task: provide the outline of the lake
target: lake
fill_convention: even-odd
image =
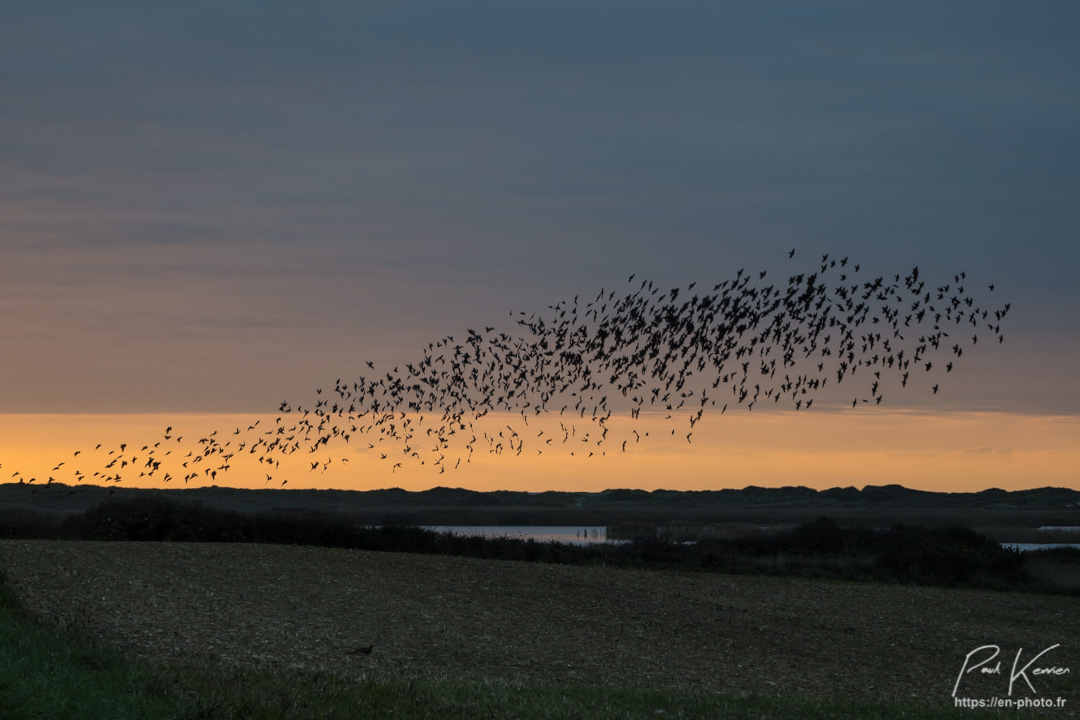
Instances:
[[[421,526],[425,529],[441,532],[447,532],[458,535],[479,536],[494,538],[504,537],[542,542],[553,541],[577,545],[590,545],[608,542],[606,526]]]
[[[583,546],[597,544],[627,542],[623,540],[608,540],[606,526],[464,526],[420,526],[428,530],[466,536],[479,536],[493,538],[505,537],[526,540],[530,539],[540,542],[552,541]],[[1031,551],[1059,547],[1069,547],[1080,548],[1079,543],[1024,543],[1006,542],[1000,544],[1004,547],[1024,551]],[[1060,529],[1075,530],[1075,528],[1045,528],[1049,529]]]
[[[1023,552],[1063,547],[1080,548],[1080,544],[1074,543],[1007,543],[1001,543],[1003,548],[1019,550]]]
[[[1067,547],[1080,548],[1080,543],[1059,542],[1029,543],[1003,542],[1001,546],[1011,549],[1016,549],[1022,551],[1031,551],[1062,547]],[[1074,526],[1044,526],[1037,528],[1040,532],[1054,533],[1080,533],[1080,527]],[[1059,539],[1072,539],[1067,536]]]

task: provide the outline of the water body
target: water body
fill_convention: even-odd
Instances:
[[[1011,549],[1016,549],[1022,551],[1030,551],[1063,547],[1080,548],[1080,543],[1057,542],[1041,543],[1020,543],[1004,542],[1001,546]],[[1080,532],[1080,527],[1076,526],[1043,526],[1036,529],[1045,532],[1060,532],[1073,533]]]
[[[554,541],[567,544],[582,545],[602,544],[608,542],[606,526],[421,526],[425,529],[468,536],[479,536],[491,538],[509,538],[526,540],[530,539],[540,542]]]
[[[447,532],[458,535],[494,538],[509,538],[525,540],[531,539],[540,542],[552,541],[583,546],[597,544],[627,542],[623,540],[608,540],[606,526],[460,526],[420,526],[436,532]],[[1004,542],[1001,547],[1023,551],[1030,551],[1060,547],[1080,548],[1080,543],[1020,543]],[[1051,528],[1055,530],[1065,529],[1073,530],[1078,528]]]
[[[1080,543],[1002,543],[1002,547],[1013,550],[1018,550],[1022,552],[1039,550],[1063,547],[1068,547],[1080,549]]]

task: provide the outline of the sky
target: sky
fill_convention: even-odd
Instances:
[[[665,288],[731,280],[740,268],[777,274],[811,269],[819,255],[849,256],[873,274],[888,276],[918,267],[932,285],[962,272],[1012,306],[1002,344],[971,354],[938,393],[897,392],[873,409],[820,406],[811,413],[738,411],[707,419],[694,444],[672,445],[658,421],[649,440],[617,455],[475,456],[449,474],[416,464],[396,468],[353,445],[338,452],[352,462],[319,472],[289,471],[289,487],[471,487],[477,489],[709,488],[797,484],[824,487],[889,483],[951,491],[999,487],[1080,486],[1080,202],[1080,9],[1073,2],[906,2],[646,3],[637,2],[145,3],[105,0],[95,3],[4,2],[0,18],[0,481],[29,476],[65,481],[80,448],[160,442],[165,426],[229,432],[362,371],[416,361],[427,343],[480,326],[514,329],[512,314],[624,286],[632,273]],[[215,484],[264,485],[262,468],[235,468]]]

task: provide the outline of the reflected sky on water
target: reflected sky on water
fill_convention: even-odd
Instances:
[[[607,542],[607,530],[605,526],[440,526],[423,526],[424,528],[438,532],[448,532],[459,535],[494,537],[506,537],[518,539],[531,539],[541,542],[553,541],[572,544],[585,545]]]

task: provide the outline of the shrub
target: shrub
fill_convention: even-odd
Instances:
[[[639,540],[618,544],[580,546],[515,538],[489,538],[441,533],[412,526],[363,526],[331,513],[281,511],[254,513],[228,511],[175,501],[159,495],[127,500],[110,501],[61,522],[27,514],[21,524],[14,517],[0,518],[0,533],[12,537],[49,537],[118,541],[197,541],[299,544],[381,551],[452,555],[533,562],[593,564],[744,573],[761,573],[955,586],[1068,591],[1080,565],[1080,550],[1067,549],[1040,556],[1046,569],[1037,580],[1027,572],[1024,554],[1008,550],[969,528],[959,526],[920,528],[898,526],[884,531],[840,526],[833,518],[823,517],[785,531],[680,543],[649,533]]]

